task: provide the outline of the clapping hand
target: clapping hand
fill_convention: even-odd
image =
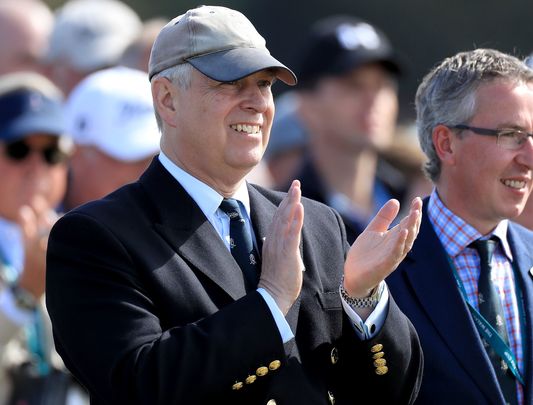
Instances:
[[[380,210],[363,232],[352,245],[347,255],[344,271],[344,288],[350,296],[357,298],[365,297],[400,264],[412,247],[418,233],[421,221],[422,203],[421,199],[417,197],[412,200],[409,212],[396,226],[388,229],[398,214],[400,206],[398,200],[389,200]]]
[[[273,298],[282,312],[286,314],[300,293],[303,281],[302,271],[304,267],[299,248],[304,217],[304,210],[301,200],[300,181],[294,180],[286,196],[277,209],[263,245],[261,278],[258,286],[265,289]]]

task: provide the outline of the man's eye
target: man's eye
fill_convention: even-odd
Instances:
[[[506,132],[501,132],[498,137],[503,137],[508,139],[512,139],[519,143],[519,144],[522,143],[525,138],[527,138],[527,134],[523,132],[519,131],[504,131]]]
[[[520,133],[519,131],[511,130],[504,130],[506,131],[501,131],[499,134],[499,136],[510,137],[514,137],[515,135],[519,135]]]
[[[528,133],[521,131],[515,131],[511,133],[510,132],[509,136],[512,136],[517,144],[521,145],[522,144],[527,140],[529,136]]]
[[[504,131],[500,132],[499,137],[500,141],[508,143],[512,143],[514,147],[522,145],[527,139],[529,135],[525,132],[516,130],[511,130],[513,131]]]
[[[259,82],[259,85],[262,87],[271,87],[273,85],[273,81],[269,80],[263,80]]]

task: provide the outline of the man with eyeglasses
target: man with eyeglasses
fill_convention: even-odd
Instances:
[[[424,377],[417,404],[533,404],[533,324],[533,232],[510,221],[521,213],[533,189],[533,71],[515,57],[490,49],[477,49],[447,58],[425,77],[418,89],[416,99],[417,120],[419,140],[428,159],[424,170],[436,187],[424,205],[420,234],[411,251],[387,281],[400,308],[410,317],[420,336],[425,356]]]
[[[61,371],[65,368],[54,350],[48,317],[44,309],[45,271],[45,256],[48,234],[58,215],[56,209],[65,191],[67,175],[67,159],[70,153],[71,143],[64,133],[62,99],[59,90],[45,78],[35,73],[14,73],[0,77],[0,404],[24,403],[65,404],[68,387],[73,384],[69,375]]]

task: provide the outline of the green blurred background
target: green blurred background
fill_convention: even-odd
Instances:
[[[266,39],[268,47],[277,58],[290,66],[294,66],[300,44],[307,29],[317,19],[332,14],[347,13],[365,19],[381,28],[389,37],[394,46],[406,59],[409,70],[400,83],[401,121],[406,121],[414,117],[413,101],[417,86],[423,75],[436,63],[445,57],[460,51],[480,47],[490,47],[511,53],[521,58],[527,56],[533,49],[533,0],[527,0],[309,0],[233,0],[202,3],[183,0],[123,0],[129,5],[144,19],[155,17],[171,18],[199,4],[221,5],[237,9],[248,17]],[[46,0],[53,9],[60,6],[65,0]],[[276,89],[278,94],[287,88],[279,84]]]

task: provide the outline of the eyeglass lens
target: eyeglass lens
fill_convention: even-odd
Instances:
[[[529,136],[527,133],[520,131],[511,131],[507,132],[503,132],[498,135],[498,144],[506,149],[510,149],[515,150],[520,148],[527,140]]]
[[[31,148],[27,143],[22,140],[20,140],[5,145],[5,155],[16,161],[21,161],[27,158],[32,151],[40,153],[45,162],[50,165],[54,165],[62,162],[66,160],[67,156],[59,147],[58,145],[52,145],[42,149]]]

